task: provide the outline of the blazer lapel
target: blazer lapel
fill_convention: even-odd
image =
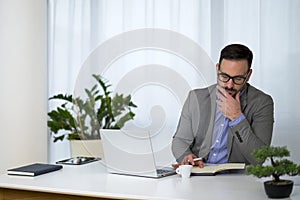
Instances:
[[[241,97],[241,106],[242,112],[244,112],[247,105],[248,90],[248,85],[249,87],[248,83],[245,87],[244,92]]]

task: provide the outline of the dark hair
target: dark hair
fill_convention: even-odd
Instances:
[[[222,49],[220,56],[219,62],[219,66],[220,68],[222,59],[235,60],[242,60],[246,59],[248,62],[248,71],[250,70],[252,62],[253,56],[253,54],[251,50],[247,47],[241,44],[230,44]]]

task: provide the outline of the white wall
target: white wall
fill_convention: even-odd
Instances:
[[[47,51],[46,47],[47,43],[47,0],[0,0],[0,95],[1,93],[0,103],[0,173],[4,173],[7,168],[34,162],[47,162]]]

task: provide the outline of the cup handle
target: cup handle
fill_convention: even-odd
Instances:
[[[175,170],[177,174],[180,174],[180,170],[179,167]]]

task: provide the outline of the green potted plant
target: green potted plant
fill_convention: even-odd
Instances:
[[[126,96],[122,94],[115,93],[114,97],[109,89],[110,85],[102,76],[93,74],[92,76],[97,83],[89,89],[85,89],[86,98],[72,96],[74,95],[62,94],[55,95],[49,98],[49,100],[58,100],[64,102],[52,110],[48,112],[48,126],[55,142],[67,139],[71,141],[71,145],[77,141],[81,141],[100,140],[100,129],[119,129],[123,127],[126,122],[133,119],[135,115],[131,109],[137,106],[132,101],[130,95]]]
[[[264,183],[265,192],[269,198],[284,198],[289,197],[292,191],[293,187],[293,180],[285,180],[280,178],[280,176],[285,175],[295,176],[300,174],[300,166],[289,160],[285,157],[291,156],[289,150],[285,147],[264,146],[259,149],[253,151],[252,154],[259,164],[253,165],[247,165],[245,172],[247,175],[251,174],[259,178],[272,176],[274,179],[266,181]]]

